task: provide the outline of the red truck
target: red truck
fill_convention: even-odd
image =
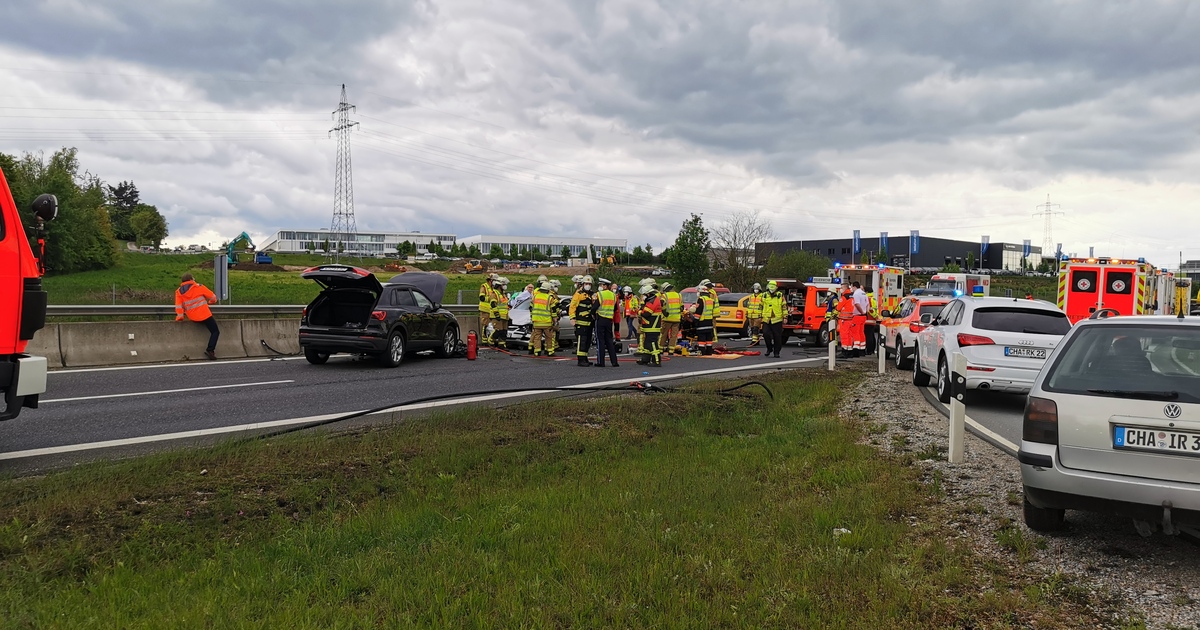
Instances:
[[[23,408],[37,408],[39,396],[46,390],[47,360],[43,357],[31,356],[24,353],[28,342],[45,325],[48,297],[42,286],[45,233],[44,223],[55,218],[57,211],[57,199],[52,195],[41,195],[32,203],[37,226],[33,228],[38,244],[37,256],[31,246],[4,174],[0,171],[0,394],[3,398],[3,405],[0,409],[0,421],[15,418]]]

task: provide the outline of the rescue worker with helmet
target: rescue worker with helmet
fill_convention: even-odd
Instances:
[[[496,302],[495,290],[492,286],[498,276],[494,273],[490,273],[480,287],[478,296],[479,302],[479,329],[481,332],[481,338],[480,343],[483,345],[490,345],[491,339],[486,333],[487,328],[492,319],[493,313],[493,308]]]
[[[176,321],[184,321],[185,317],[190,321],[204,324],[210,334],[208,344],[204,353],[209,360],[216,360],[215,350],[220,334],[219,329],[208,305],[217,303],[217,299],[214,293],[202,284],[195,282],[194,277],[189,273],[184,273],[181,278],[181,284],[175,294],[175,301]]]
[[[507,348],[507,331],[509,323],[509,299],[507,295],[508,279],[500,276],[497,280],[497,296],[496,305],[493,309],[492,321],[493,327],[492,344],[498,348]]]
[[[763,337],[765,338],[766,350],[764,357],[771,356],[779,359],[783,341],[783,326],[785,307],[785,294],[780,291],[776,282],[772,279],[767,286],[767,291],[762,297],[762,315]]]
[[[841,348],[840,358],[849,358],[853,356],[855,336],[854,327],[855,307],[853,297],[853,291],[851,287],[844,287],[842,291],[842,298],[837,305],[837,332]]]
[[[712,355],[713,349],[714,325],[713,321],[716,304],[708,289],[714,284],[706,279],[697,285],[697,302],[691,307],[691,311],[695,316],[697,322],[696,327],[697,345],[701,355],[706,356]]]
[[[756,282],[752,286],[752,292],[746,299],[746,306],[748,325],[751,336],[751,342],[750,346],[755,346],[759,344],[763,321],[764,312],[762,290],[761,284]]]
[[[626,285],[623,290],[622,295],[622,309],[623,315],[627,329],[625,335],[626,340],[634,339],[636,334],[636,329],[634,323],[640,310],[640,306],[637,297],[634,293],[632,287]]]
[[[529,354],[536,356],[552,356],[549,338],[552,331],[553,316],[551,302],[552,293],[550,282],[543,282],[535,289],[531,303],[531,310],[532,330],[529,345]]]
[[[561,300],[558,293],[561,287],[561,282],[556,279],[549,281],[551,288],[551,293],[550,306],[552,317],[551,332],[549,342],[550,352],[550,356],[554,356],[558,348],[559,326],[560,312],[559,305]]]
[[[824,317],[826,330],[826,336],[828,343],[833,343],[836,337],[837,331],[837,310],[839,298],[837,291],[829,291],[825,306],[826,312]]]
[[[682,313],[682,297],[670,282],[664,282],[662,286],[663,310],[663,319],[662,330],[660,334],[660,345],[666,354],[680,354],[681,350],[678,345]]]
[[[594,316],[595,334],[597,346],[597,360],[595,364],[598,367],[605,367],[605,356],[610,356],[613,368],[618,366],[617,352],[615,342],[613,325],[617,307],[618,297],[612,289],[612,283],[604,278],[599,278],[599,290],[595,293],[592,305]]]
[[[661,348],[659,343],[663,314],[663,301],[655,288],[655,283],[642,284],[640,289],[641,307],[639,316],[640,332],[642,339],[639,349],[642,356],[638,361],[639,364],[661,367]]]
[[[580,282],[568,308],[568,316],[574,321],[575,329],[577,365],[583,367],[592,365],[588,358],[593,334],[595,316],[593,306],[592,279],[590,275],[580,276]]]
[[[657,282],[652,278],[644,278],[639,281],[639,287],[637,291],[639,306],[637,316],[638,314],[637,354],[643,354],[644,338],[644,334],[641,328],[641,309],[645,302],[643,289],[649,287],[656,293],[658,290]]]

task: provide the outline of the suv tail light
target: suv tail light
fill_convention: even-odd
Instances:
[[[959,333],[957,336],[958,345],[961,347],[969,346],[990,345],[994,345],[995,342],[990,338],[978,335],[963,333]]]
[[[382,321],[386,320],[386,312],[381,310],[376,310],[371,312],[371,318],[377,320]]]
[[[915,333],[920,333],[927,327],[923,324],[914,322],[909,324],[909,328],[910,332]]]
[[[745,318],[745,313],[743,310],[739,309],[736,312],[736,318],[740,320]]]
[[[1058,424],[1057,405],[1053,400],[1029,396],[1027,400],[1023,417],[1023,439],[1027,441],[1058,445]]]

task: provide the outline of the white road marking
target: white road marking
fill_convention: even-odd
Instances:
[[[313,423],[361,412],[356,410],[336,413],[171,433],[9,452],[0,453],[0,461],[11,460],[81,451],[219,435],[231,433],[269,429]],[[824,362],[824,358],[803,359],[758,363],[741,366],[663,375],[655,377],[637,377],[583,384],[577,384],[563,387],[573,389],[625,385],[635,380],[660,381],[752,370],[768,370],[783,366],[793,366],[813,362]],[[559,390],[529,390],[531,391],[484,395],[399,406],[390,408],[370,415],[379,415],[401,411],[413,411],[448,406],[532,396],[554,392]]]
[[[272,381],[210,386],[139,392],[100,395],[43,400],[39,400],[39,404],[103,399],[142,396],[223,389],[271,385],[291,383],[295,380],[278,380]]]
[[[185,367],[218,366],[227,366],[233,364],[253,363],[285,360],[294,360],[303,359],[303,356],[287,356],[282,357],[229,360],[184,362],[107,367],[63,369],[48,371],[48,375],[95,372],[154,369]]]
[[[967,415],[965,417],[965,424],[974,428],[991,439],[1008,448],[1014,453],[1019,450],[1019,445],[1015,444],[981,424]],[[928,390],[936,395],[936,391],[931,387],[927,387]]]

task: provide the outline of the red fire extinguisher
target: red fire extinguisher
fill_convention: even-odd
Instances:
[[[477,356],[477,335],[475,331],[470,331],[467,336],[467,356],[468,360],[475,360]]]

